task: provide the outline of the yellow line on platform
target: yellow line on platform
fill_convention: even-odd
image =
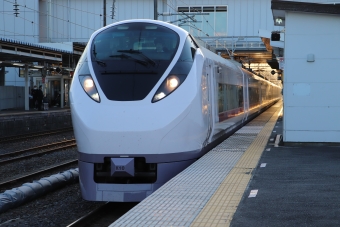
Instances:
[[[277,120],[279,115],[278,113],[281,108],[281,106],[271,117],[252,143],[248,148],[234,167],[229,173],[211,198],[193,222],[192,221],[191,227],[200,227],[205,226],[214,227],[212,226],[221,227],[228,227],[239,204],[247,186],[252,176],[252,172],[256,167],[263,152],[267,144],[269,138]]]

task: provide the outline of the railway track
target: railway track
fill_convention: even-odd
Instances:
[[[48,131],[32,134],[33,133],[29,134],[14,135],[6,137],[0,137],[0,143],[14,142],[17,141],[34,138],[44,136],[52,135],[66,132],[73,131],[73,127],[67,127],[69,128],[57,129],[59,130]]]
[[[35,147],[21,150],[13,152],[2,154],[0,154],[0,165],[3,164],[21,160],[24,159],[30,158],[36,156],[38,156],[52,152],[54,152],[60,150],[72,148],[76,146],[76,142],[75,139],[70,139],[72,140],[68,140],[49,144]]]
[[[2,217],[9,213],[27,209],[23,214],[27,214],[38,217],[30,213],[40,212],[36,211],[42,208],[40,205],[44,203],[44,208],[51,206],[57,206],[60,201],[60,195],[66,192],[65,196],[69,196],[69,200],[74,202],[74,198],[81,196],[77,191],[79,186],[76,182],[78,181],[78,162],[76,152],[76,142],[72,132],[72,128],[60,130],[47,133],[41,133],[13,139],[6,138],[6,141],[1,138],[0,149],[0,193],[3,198],[14,193],[15,197],[17,192],[22,190],[23,195],[13,200],[12,197],[5,203],[0,203],[0,212]],[[77,214],[76,218],[72,218],[67,221],[64,226],[81,216]],[[86,211],[80,215],[87,213],[90,209],[85,208]],[[6,219],[0,219],[0,223]],[[32,226],[39,226],[34,223]],[[81,199],[78,203],[82,203]],[[48,226],[48,224],[40,226]]]
[[[136,205],[138,204],[137,202],[123,203],[113,202],[115,203],[108,202],[89,213],[80,218],[74,222],[68,225],[67,227],[87,227],[104,226],[108,226],[117,220]]]
[[[36,180],[40,177],[51,175],[57,173],[55,172],[60,172],[76,166],[79,160],[75,159],[73,160],[67,161],[47,168],[40,170],[18,177],[16,177],[12,179],[0,182],[0,191],[3,190],[8,189],[19,186],[24,183],[31,181]]]

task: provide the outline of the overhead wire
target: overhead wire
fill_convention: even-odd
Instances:
[[[214,26],[210,24],[205,16],[206,15],[202,15],[200,16],[204,17],[205,20],[209,26],[213,29],[214,33],[215,36],[216,31],[214,27],[212,27]],[[189,7],[190,7],[190,5],[184,2],[182,1],[184,0],[179,0],[180,2]],[[204,12],[203,11],[202,9],[202,12],[197,11],[199,10],[195,10],[195,12],[200,13]]]
[[[31,35],[26,35],[24,34],[11,31],[0,29],[0,31],[9,32],[7,33],[12,33],[16,36],[33,36]]]
[[[51,31],[61,35],[66,35],[66,34],[58,32],[59,31],[52,30],[49,28],[45,26],[39,24],[39,27],[44,28],[48,29],[46,30],[51,30]],[[20,36],[31,36],[35,37],[35,36],[39,37],[39,35],[27,35],[13,32],[6,30],[0,30],[2,31],[18,34],[20,34]],[[17,16],[20,18],[26,21],[28,21],[32,23],[33,24],[37,24],[32,21],[20,16]],[[5,13],[8,15],[12,15],[13,14]],[[16,34],[15,36],[17,36]]]
[[[20,36],[26,36],[39,37],[39,35],[27,35],[23,34],[10,31],[1,29],[1,31],[13,33],[16,35],[11,35],[14,36],[18,36],[17,34],[20,34]],[[52,31],[56,33],[58,33],[62,35],[66,35],[63,33],[61,33],[57,31],[51,30],[50,28],[43,26],[39,24],[39,27],[45,28]],[[64,43],[62,44],[68,46],[73,47],[73,44]],[[33,22],[29,20],[20,16],[17,16],[20,18],[27,21],[31,22]],[[4,14],[11,15],[13,14],[7,13]],[[53,43],[52,41],[51,43]]]
[[[215,45],[217,44],[217,46],[221,45],[223,48],[223,43],[220,42],[221,37],[215,36],[213,37],[219,37],[214,39],[213,38],[212,42],[218,42]],[[208,21],[205,16],[206,15],[202,15],[207,22],[209,26],[213,29],[214,33],[214,35],[216,34],[216,30],[215,29]],[[234,53],[232,52],[234,51],[230,51],[228,48],[224,47],[227,51],[229,55]],[[189,7],[190,7],[190,6],[181,0],[178,1],[182,2],[185,5]],[[197,12],[200,12],[196,10],[194,10]],[[233,46],[233,43],[232,44]],[[229,53],[230,52],[232,53]]]
[[[70,7],[63,5],[52,2],[50,3],[58,6],[61,6],[67,8],[77,11],[84,12],[88,14],[91,14],[99,16],[103,15],[100,13],[101,14],[91,12],[89,11],[81,10],[76,8]],[[109,16],[106,16],[106,18],[113,19]],[[47,2],[47,0],[40,0],[43,2]],[[115,19],[114,19],[112,20],[119,21]]]
[[[46,15],[57,19],[74,25],[77,26],[88,29],[92,32],[96,30],[96,29],[84,26],[59,17],[51,15],[52,14],[46,14]],[[82,12],[99,16],[100,15],[101,17],[101,14],[99,14],[87,11],[63,5],[53,2],[51,2],[51,4]],[[193,33],[196,33],[196,36],[200,36],[199,35],[197,31],[199,31],[206,35],[201,29],[196,26],[196,24],[192,23],[189,21],[191,27],[194,28]],[[170,4],[165,0],[166,1],[163,0],[167,6],[176,12],[177,12],[177,10],[175,4],[172,0],[170,0]],[[39,25],[39,27],[45,28],[52,32],[65,36],[68,35],[51,29],[47,27]],[[216,33],[215,29],[207,19],[204,15],[201,15],[212,29],[215,33]],[[31,8],[24,5],[19,4],[19,6],[29,9],[33,11],[41,13],[39,11]],[[182,4],[186,6],[191,7],[186,3],[181,0],[180,1]],[[3,0],[5,1],[14,4],[14,2],[9,0]],[[30,21],[20,16],[19,17],[21,18],[28,21]],[[46,0],[41,0],[46,2],[48,1]],[[198,12],[200,11],[196,10],[194,11],[200,13]],[[33,20],[32,23],[34,23]],[[66,37],[69,38],[71,37]]]
[[[64,19],[56,16],[50,15],[52,14],[46,14],[45,12],[46,15],[59,20],[70,23],[71,24],[73,24],[80,27],[85,28],[90,30],[95,31],[96,29],[84,26],[83,25],[72,22],[69,20]],[[41,12],[32,8],[18,4],[20,6],[31,10],[35,12],[41,13]],[[14,2],[8,0],[4,0],[4,1],[14,4]]]
[[[166,2],[164,3],[170,7],[169,8],[173,9],[176,13],[177,11],[177,9],[176,8],[171,6]],[[196,25],[193,24],[188,26],[191,26],[196,29],[202,32],[202,30],[198,28],[197,27]],[[197,31],[193,30],[194,33]],[[162,1],[164,2],[164,0]],[[198,34],[197,35],[198,37]]]
[[[47,31],[50,31],[56,34],[62,35],[63,36],[68,39],[72,39],[72,37],[70,37],[70,34],[66,34],[52,29],[46,26],[41,25],[34,22],[23,17],[18,15],[17,17],[18,17],[26,21],[28,21],[32,23],[33,24],[31,25],[36,24],[41,28],[47,29]],[[46,15],[57,19],[80,27],[85,28],[91,31],[91,33],[95,31],[98,28],[92,28],[81,25],[59,17],[44,13],[46,14]],[[52,3],[52,4],[75,10],[89,14],[98,15],[96,16],[101,16],[101,14],[94,13],[87,11],[81,10],[63,5],[61,5],[56,3]],[[5,30],[1,30],[3,31],[16,34],[20,34],[20,36],[30,36],[35,37],[39,35],[28,35],[17,33],[11,31]],[[17,4],[20,6],[27,9],[40,13],[40,11],[34,9],[26,6],[27,5]],[[4,0],[4,1],[9,3],[14,4],[15,2],[8,0]],[[10,13],[6,13],[4,14],[11,15],[11,13]],[[69,44],[64,44],[67,45]]]

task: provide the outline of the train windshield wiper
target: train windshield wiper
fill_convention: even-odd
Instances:
[[[96,57],[97,53],[95,49],[95,45],[94,44],[93,50],[93,54],[95,58],[95,61],[100,65],[106,67],[106,63],[102,61],[98,60],[97,59]]]
[[[110,57],[118,57],[130,59],[134,60],[134,61],[143,65],[146,66],[148,65],[148,62],[143,60],[138,59],[126,54],[122,53],[123,54],[114,55],[110,55]]]
[[[105,71],[103,72],[100,73],[104,75],[107,74],[158,74],[157,72],[151,71]]]
[[[102,66],[106,66],[106,63],[102,61],[96,60],[95,60],[98,64]]]
[[[156,62],[151,59],[144,54],[140,51],[139,50],[135,50],[129,49],[131,50],[119,50],[116,52],[126,53],[133,54],[137,54],[141,56],[149,63],[154,66],[156,65]]]

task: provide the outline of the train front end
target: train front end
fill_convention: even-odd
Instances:
[[[195,44],[184,30],[160,21],[142,20],[131,20],[113,24],[99,30],[92,35],[84,53],[77,66],[72,83],[70,93],[72,120],[79,153],[79,163],[80,185],[83,198],[92,201],[114,201],[118,202],[141,201],[183,169],[193,162],[206,136],[206,130],[203,126],[201,116],[192,115],[193,109],[200,108],[197,94],[200,87],[196,79]]]

